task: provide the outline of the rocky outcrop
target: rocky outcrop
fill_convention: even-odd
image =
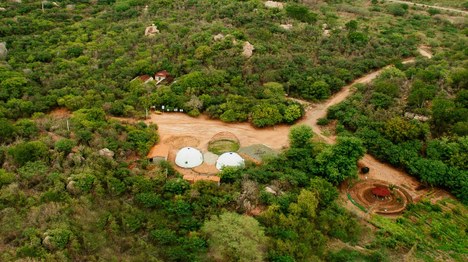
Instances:
[[[265,7],[270,8],[274,8],[283,9],[283,3],[274,1],[266,1],[265,3]]]
[[[220,33],[214,36],[213,37],[214,40],[216,41],[220,41],[224,39],[226,37],[222,34]]]
[[[145,36],[153,36],[160,33],[160,31],[156,28],[158,27],[154,25],[156,24],[152,24],[152,25],[147,27],[145,30]]]
[[[250,58],[253,54],[254,49],[255,51],[254,45],[253,45],[247,41],[244,44],[243,48],[243,52],[242,55],[247,58]]]
[[[0,59],[5,59],[7,57],[8,51],[6,47],[6,43],[5,42],[1,42],[0,45]]]
[[[99,155],[107,157],[112,158],[114,157],[115,153],[107,148],[104,148],[98,151]]]
[[[70,194],[75,195],[79,194],[81,191],[76,185],[76,181],[70,180],[72,181],[69,181],[66,187],[66,189]]]
[[[429,120],[429,117],[422,115],[417,114],[409,112],[405,112],[404,116],[407,118],[411,119],[415,119],[421,121],[421,122],[425,122]]]
[[[280,27],[286,30],[288,30],[292,29],[293,25],[291,24],[281,24]]]

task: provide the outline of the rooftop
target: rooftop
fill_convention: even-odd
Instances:
[[[389,189],[386,187],[378,186],[374,188],[373,187],[372,192],[373,194],[380,197],[386,197],[390,195],[391,193]]]

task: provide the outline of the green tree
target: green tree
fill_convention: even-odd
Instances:
[[[345,25],[345,26],[348,31],[356,31],[358,28],[358,22],[356,20],[352,20],[348,22]]]
[[[282,116],[278,109],[275,105],[265,104],[261,104],[254,107],[251,114],[252,122],[254,126],[259,127],[272,126],[281,122],[282,120]]]
[[[400,117],[395,117],[388,120],[385,124],[383,131],[386,137],[396,143],[400,143],[405,141],[417,139],[424,139],[428,135],[429,129],[425,124],[422,124],[416,121],[408,121]]]
[[[338,190],[331,183],[320,177],[315,177],[310,180],[310,183],[309,190],[316,193],[317,197],[319,200],[319,204],[322,208],[326,207],[332,203],[338,196]]]
[[[27,119],[20,119],[22,120],[18,120],[15,124],[16,132],[20,137],[28,139],[34,138],[38,134],[39,130],[35,122],[31,120]]]
[[[265,98],[270,98],[279,100],[284,99],[285,92],[282,84],[275,82],[268,82],[263,85],[264,87],[264,89],[263,94]]]
[[[0,143],[6,143],[11,141],[14,136],[15,132],[15,129],[13,125],[9,120],[0,118]]]
[[[313,133],[312,128],[306,125],[298,125],[292,127],[289,134],[290,146],[292,148],[311,148],[312,146],[312,142],[311,140],[313,136]]]
[[[423,82],[419,80],[417,80],[413,82],[412,87],[410,94],[408,98],[408,104],[414,107],[417,107],[422,108],[424,105],[426,101],[430,101],[436,95],[437,87],[432,85],[428,85]]]
[[[210,47],[205,45],[201,45],[203,46],[199,46],[195,51],[195,58],[200,59],[198,60],[203,60],[205,59],[212,54],[212,51]]]
[[[59,140],[55,143],[55,149],[60,152],[64,152],[65,155],[68,155],[76,144],[74,140],[64,138]]]
[[[211,256],[217,261],[243,261],[247,262],[254,261],[263,261],[267,240],[262,229],[259,224],[254,218],[247,216],[229,212],[225,212],[219,216],[213,216],[210,220],[205,222],[201,230],[207,237]]]
[[[283,121],[289,124],[291,124],[303,116],[303,110],[299,104],[292,104],[288,106],[287,106],[284,112],[283,117]]]
[[[43,142],[39,141],[33,141],[31,142],[24,142],[19,144],[14,147],[10,148],[9,153],[13,158],[16,163],[21,166],[28,162],[32,162],[41,160],[45,159],[48,155],[48,148]]]
[[[319,261],[325,247],[326,239],[322,233],[318,229],[315,224],[317,216],[317,209],[319,202],[316,193],[302,188],[299,194],[296,201],[288,205],[287,208],[281,208],[276,204],[272,205],[263,213],[259,219],[264,225],[273,230],[269,231],[271,235],[272,251],[278,256],[284,257],[286,256],[293,257],[295,261]],[[291,258],[285,261],[293,261]]]
[[[8,172],[3,169],[0,169],[0,188],[5,185],[7,185],[11,183],[15,180],[15,175],[12,173]]]
[[[305,98],[310,99],[324,99],[329,97],[331,92],[329,86],[326,82],[321,80],[322,81],[317,81],[313,83],[306,89],[304,89],[302,93]]]
[[[362,143],[358,138],[350,137],[342,137],[338,139],[337,144],[324,150],[316,156],[316,165],[314,168],[314,173],[323,177],[331,183],[335,185],[339,184],[348,178],[357,176],[357,161],[365,154],[365,149]]]
[[[303,22],[310,23],[315,23],[317,20],[317,15],[314,13],[310,12],[309,8],[306,6],[298,4],[292,3],[287,5],[285,9],[287,14],[292,18],[296,19]]]

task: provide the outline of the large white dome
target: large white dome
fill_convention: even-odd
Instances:
[[[216,168],[219,170],[226,166],[239,167],[244,166],[244,160],[239,154],[232,152],[229,152],[222,154],[218,159],[216,163]]]
[[[179,166],[185,168],[193,168],[198,166],[202,164],[203,162],[203,156],[201,152],[197,149],[190,147],[187,147],[180,149],[176,156],[175,163]]]

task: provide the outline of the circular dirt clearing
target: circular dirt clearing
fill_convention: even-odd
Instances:
[[[349,189],[349,194],[351,198],[370,212],[389,215],[396,214],[400,214],[406,207],[408,203],[412,202],[411,198],[405,190],[397,186],[390,186],[387,182],[378,180],[368,179],[370,180],[364,180],[357,182],[354,186]]]
[[[171,146],[174,149],[179,149],[185,147],[197,147],[200,143],[200,141],[196,138],[192,136],[171,136],[164,140],[164,144]]]

